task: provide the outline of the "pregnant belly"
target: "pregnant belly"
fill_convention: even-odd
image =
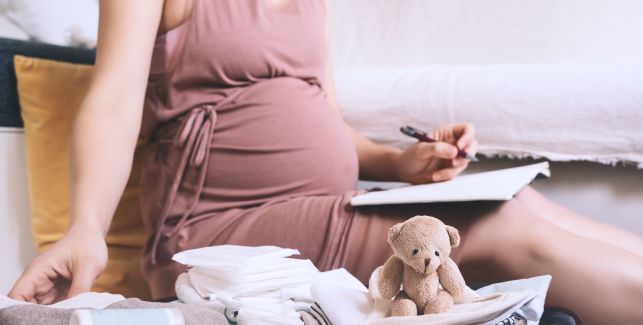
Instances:
[[[280,78],[261,82],[246,90],[231,103],[217,110],[217,119],[210,152],[209,164],[204,188],[201,199],[215,203],[220,209],[257,204],[289,197],[308,195],[326,195],[339,194],[355,189],[358,175],[357,155],[349,133],[340,116],[328,103],[324,93],[317,87],[295,78]]]

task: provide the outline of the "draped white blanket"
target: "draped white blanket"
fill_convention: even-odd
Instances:
[[[337,97],[345,119],[361,133],[378,142],[404,146],[413,141],[399,132],[399,127],[407,124],[427,130],[450,123],[471,122],[476,126],[480,144],[479,153],[485,156],[544,157],[554,161],[585,160],[605,163],[630,162],[643,169],[643,65],[595,65],[526,64],[518,65],[456,66],[425,66],[389,69],[343,70],[336,72]]]

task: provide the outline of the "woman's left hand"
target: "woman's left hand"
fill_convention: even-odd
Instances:
[[[397,178],[401,181],[416,184],[445,181],[453,178],[459,174],[468,166],[469,159],[457,157],[458,149],[462,149],[469,154],[475,155],[478,143],[475,137],[475,128],[470,124],[466,123],[447,126],[436,129],[429,136],[438,141],[430,143],[424,142],[418,142],[408,147],[399,157],[395,165]]]

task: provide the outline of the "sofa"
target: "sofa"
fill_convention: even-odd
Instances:
[[[542,1],[515,0],[469,1],[412,0],[404,1],[370,0],[331,1],[331,49],[339,102],[346,120],[364,134],[376,141],[402,146],[410,142],[396,130],[404,123],[428,128],[442,124],[467,121],[477,126],[482,161],[469,167],[472,171],[519,165],[545,159],[551,162],[552,178],[537,181],[531,185],[555,201],[595,220],[619,226],[643,236],[643,185],[642,157],[643,149],[643,110],[643,21],[634,13],[643,12],[643,2],[632,0],[602,1],[598,0]]]

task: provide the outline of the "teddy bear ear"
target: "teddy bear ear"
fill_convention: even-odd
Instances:
[[[459,233],[457,229],[451,226],[446,225],[446,230],[450,240],[451,247],[454,248],[460,245],[460,237]]]
[[[402,229],[403,225],[403,223],[398,223],[390,228],[388,232],[388,240],[389,244],[393,244],[392,243],[397,237],[400,233]]]

